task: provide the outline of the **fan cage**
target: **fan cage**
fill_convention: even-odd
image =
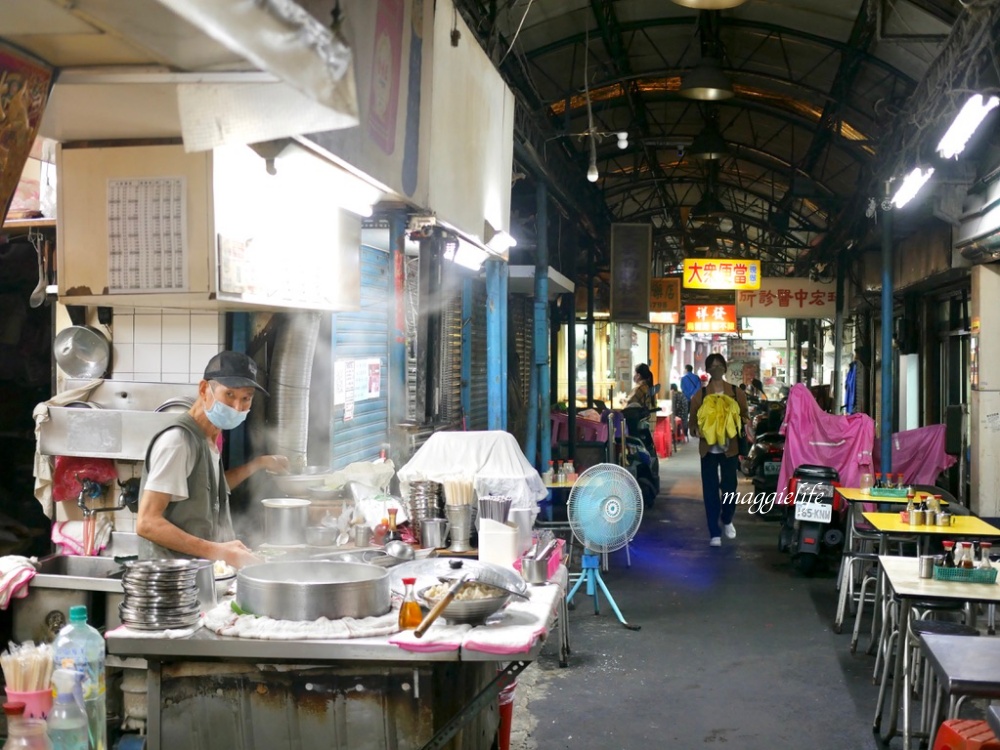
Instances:
[[[622,467],[615,464],[599,464],[589,468],[581,474],[571,490],[567,506],[567,513],[572,533],[588,550],[598,553],[612,552],[625,546],[636,535],[642,519],[643,505],[641,490],[634,476]]]

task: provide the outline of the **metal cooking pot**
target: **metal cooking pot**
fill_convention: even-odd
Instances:
[[[298,498],[268,498],[261,501],[264,508],[265,543],[279,546],[298,545],[306,543],[306,531],[310,501]]]
[[[53,343],[53,355],[59,367],[70,377],[92,379],[101,377],[106,373],[110,360],[110,342],[100,331],[88,326],[69,326],[58,333]]]
[[[388,571],[380,567],[361,563],[314,561],[307,565],[296,562],[274,562],[248,566],[238,572],[236,602],[244,611],[283,620],[311,621],[323,617],[334,619],[345,617],[361,618],[386,614],[390,609],[390,587]]]

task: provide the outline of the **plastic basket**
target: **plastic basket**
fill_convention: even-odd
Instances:
[[[871,496],[876,497],[882,497],[903,498],[907,497],[908,492],[907,488],[872,488],[870,491]]]
[[[996,582],[997,576],[997,569],[993,568],[987,569],[951,568],[939,566],[934,566],[934,579],[938,580],[967,583],[979,583],[992,584]]]
[[[550,579],[555,575],[562,561],[563,551],[566,543],[564,539],[557,539],[555,547],[549,555],[547,562],[547,578]],[[520,557],[513,561],[513,566],[516,571],[520,573],[522,567]]]

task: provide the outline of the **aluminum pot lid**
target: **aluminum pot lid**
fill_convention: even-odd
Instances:
[[[88,326],[69,326],[58,333],[53,343],[53,355],[59,367],[70,377],[90,379],[102,377],[107,371],[110,360],[110,342],[100,331]]]

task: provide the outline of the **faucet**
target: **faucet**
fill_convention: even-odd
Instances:
[[[122,495],[117,506],[96,508],[90,507],[87,502],[88,498],[92,501],[102,497],[104,493],[104,486],[97,482],[91,479],[81,477],[77,475],[81,488],[77,501],[77,505],[81,508],[85,519],[89,519],[98,512],[111,512],[120,510],[126,507]]]

